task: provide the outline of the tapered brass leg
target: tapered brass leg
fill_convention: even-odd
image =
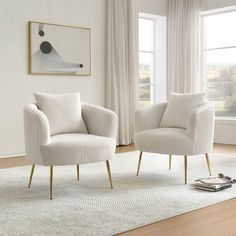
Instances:
[[[169,170],[171,170],[171,160],[172,156],[170,154],[169,156]]]
[[[140,168],[142,157],[142,151],[141,151],[139,156],[139,160],[138,165],[136,177],[137,176],[139,175]]]
[[[110,168],[109,161],[106,161],[106,165],[109,178],[111,189],[113,188],[112,181],[111,173]]]
[[[29,181],[28,188],[32,187],[31,186],[32,179],[35,167],[35,164],[33,164],[31,170],[30,178]]]
[[[207,164],[209,172],[210,177],[211,175],[211,170],[209,158],[208,153],[205,153]]]
[[[53,166],[50,166],[50,199],[54,199],[52,198],[53,184]]]
[[[184,158],[185,174],[185,184],[187,184],[187,155],[185,155]]]
[[[79,180],[79,165],[77,165],[77,180]]]

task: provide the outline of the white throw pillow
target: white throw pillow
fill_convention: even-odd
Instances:
[[[67,133],[88,133],[83,120],[81,112],[80,93],[62,94],[52,94],[38,93],[34,93],[34,95],[38,108],[47,116],[49,123],[51,135]]]
[[[206,101],[206,97],[205,93],[182,94],[172,93],[171,93],[169,101],[160,124],[160,127],[181,128],[186,128],[187,126],[187,121],[188,117],[193,109],[197,108],[198,106],[203,105]]]

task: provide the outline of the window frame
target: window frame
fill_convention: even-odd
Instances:
[[[150,104],[153,104],[155,101],[155,96],[156,78],[156,40],[156,16],[151,14],[143,13],[139,13],[138,20],[142,19],[147,20],[149,20],[153,22],[153,50],[140,50],[140,48],[138,48],[138,55],[140,55],[140,53],[145,53],[153,55],[153,79],[152,81],[150,77],[150,83],[140,83],[140,79],[139,82],[139,90],[141,85],[146,86],[150,86]],[[139,102],[142,101],[139,96]]]
[[[206,81],[206,70],[205,72],[206,64],[206,53],[207,51],[220,50],[225,49],[236,48],[236,42],[234,46],[225,46],[221,47],[209,48],[207,49],[205,44],[206,40],[203,38],[206,36],[204,24],[204,17],[221,14],[231,12],[236,12],[236,6],[229,6],[231,7],[217,8],[219,9],[208,10],[200,12],[200,30],[199,28],[200,36],[200,77],[201,75],[200,82],[200,87],[201,91],[206,91],[204,84]],[[224,122],[225,121],[233,121],[235,124],[236,122],[236,116],[216,116],[216,120]]]

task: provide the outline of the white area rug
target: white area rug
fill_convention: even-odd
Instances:
[[[110,190],[105,163],[98,163],[82,165],[80,173],[80,182],[76,181],[76,166],[54,167],[54,200],[48,200],[49,182],[49,168],[36,166],[31,189],[27,189],[30,167],[22,167],[0,170],[0,235],[38,235],[75,235],[79,236],[94,235],[99,236],[112,235],[187,212],[235,197],[236,193],[236,187],[217,193],[198,191],[191,186],[195,178],[209,176],[204,156],[189,157],[188,166],[189,185],[184,186],[184,162],[183,157],[173,156],[172,171],[168,171],[168,156],[144,153],[139,177],[135,176],[138,158],[138,152],[117,154],[110,164],[112,173],[114,189]],[[215,156],[210,156],[213,173],[221,172],[234,177],[236,173],[236,158]]]

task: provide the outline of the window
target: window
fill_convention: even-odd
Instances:
[[[216,115],[220,117],[236,117],[236,29],[235,25],[236,19],[236,10],[232,11],[233,10],[209,14],[202,15],[202,66],[203,90],[205,90],[209,99],[210,100],[215,102]]]
[[[148,14],[140,13],[139,20],[139,102],[141,106],[144,106],[153,103],[157,101],[165,100],[166,88],[166,64],[165,66],[166,60],[166,17]]]
[[[151,103],[153,103],[154,96],[154,92],[155,78],[154,80],[155,73],[154,69],[155,59],[155,24],[154,19],[140,17],[139,20],[139,86],[140,84],[139,90],[139,94],[140,104],[143,105]]]

